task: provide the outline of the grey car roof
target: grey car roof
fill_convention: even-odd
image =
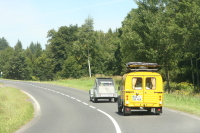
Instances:
[[[95,78],[99,81],[113,81],[113,79],[111,78]]]

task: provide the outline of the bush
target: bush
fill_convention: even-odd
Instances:
[[[173,83],[170,83],[171,92],[173,93],[174,92],[181,94],[188,95],[188,94],[192,94],[194,92],[194,88],[193,84],[192,84],[185,82],[177,83],[171,82]],[[166,90],[166,82],[164,82],[164,90]]]

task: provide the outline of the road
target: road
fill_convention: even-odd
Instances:
[[[37,113],[36,117],[28,124],[20,129],[15,133],[200,133],[200,117],[177,111],[166,108],[163,109],[163,113],[160,115],[156,115],[153,113],[149,113],[145,111],[140,112],[134,110],[130,116],[124,116],[117,112],[117,103],[106,101],[108,100],[102,100],[95,103],[89,101],[89,96],[88,92],[81,90],[61,86],[42,83],[22,81],[0,80],[0,82],[5,84],[19,89],[29,94],[36,100],[38,104]]]

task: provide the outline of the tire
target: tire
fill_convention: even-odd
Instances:
[[[113,101],[112,100],[112,98],[109,98],[109,102]]]
[[[90,101],[92,101],[91,95],[90,97]]]
[[[118,112],[121,113],[122,113],[122,107],[118,107]]]
[[[131,114],[131,111],[127,112],[126,109],[129,107],[123,106],[123,115],[126,116]]]
[[[89,90],[89,98],[91,102],[92,100],[92,98]]]
[[[119,100],[116,98],[114,98],[114,102],[117,102]]]
[[[98,99],[96,98],[94,98],[94,103],[96,103]]]
[[[123,106],[123,115],[126,116],[127,115],[125,111],[125,108],[127,107]]]
[[[119,97],[114,99],[118,99],[117,101],[118,103],[117,102],[118,108],[118,112],[121,113],[122,113],[123,106],[120,99],[120,96],[117,96]]]

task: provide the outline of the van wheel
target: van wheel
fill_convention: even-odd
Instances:
[[[125,110],[126,108],[127,107],[123,106],[123,115],[126,116],[127,115]]]
[[[125,106],[123,106],[123,114],[124,116],[132,114],[131,113],[131,109]],[[129,111],[127,111],[128,108]]]
[[[118,105],[118,112],[121,113],[122,113],[122,107],[119,107]]]

